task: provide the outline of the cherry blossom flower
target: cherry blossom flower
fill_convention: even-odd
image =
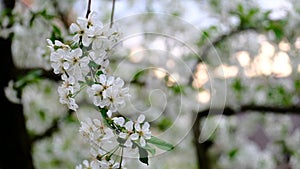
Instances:
[[[142,114],[138,117],[137,121],[134,126],[136,131],[134,138],[135,140],[139,139],[140,141],[141,146],[144,147],[146,144],[146,140],[151,138],[151,132],[149,128],[150,128],[150,124],[148,122],[144,122],[145,118],[146,117]]]

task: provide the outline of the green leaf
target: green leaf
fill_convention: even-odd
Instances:
[[[237,155],[237,154],[239,150],[238,148],[235,148],[231,150],[228,154],[231,160],[232,159]]]
[[[42,121],[45,121],[46,119],[46,115],[45,111],[41,110],[39,110],[38,113],[39,116]]]
[[[159,121],[158,125],[157,125],[160,130],[164,131],[170,127],[173,123],[172,122],[169,118],[165,117],[162,117],[162,120]]]
[[[52,25],[52,31],[50,39],[53,43],[55,40],[63,41],[60,28],[55,25]]]
[[[102,74],[105,74],[100,70],[96,72],[96,75],[99,76]]]
[[[156,149],[147,144],[146,145],[144,148],[154,156],[156,153]]]
[[[171,144],[167,142],[156,137],[152,136],[149,140],[146,141],[149,143],[150,143],[154,145],[158,148],[163,149],[161,150],[166,150],[168,151],[174,149],[174,146]]]
[[[244,87],[240,79],[235,79],[232,84],[232,87],[234,91],[238,92],[242,92],[244,89]]]
[[[300,80],[295,80],[294,85],[295,91],[298,93],[300,90]]]
[[[144,70],[138,70],[134,75],[133,79],[131,80],[134,81],[138,81],[140,77],[146,73],[146,71]]]
[[[35,19],[36,19],[36,14],[32,13],[32,15],[29,22],[29,26],[32,27]]]
[[[142,148],[143,147],[138,146],[139,154],[139,160],[143,163],[149,165],[148,160],[148,151],[147,153],[146,149]]]
[[[61,34],[60,27],[59,29],[56,25],[52,25],[53,31],[55,34],[61,36]]]
[[[51,15],[47,13],[47,9],[45,9],[39,12],[39,14],[43,17],[48,20],[55,18],[55,16],[53,15]]]
[[[37,82],[42,74],[42,71],[40,70],[33,70],[31,71],[27,74],[24,76],[23,76],[17,80],[15,84],[15,88],[20,89],[21,89],[27,85],[27,84]]]
[[[135,148],[137,146],[143,148],[149,152],[154,156],[156,153],[156,149],[147,144],[143,147],[141,146],[139,142],[134,142],[133,146],[134,144]],[[124,143],[126,141],[125,139]]]
[[[170,87],[174,93],[178,94],[182,94],[180,93],[184,92],[184,86],[182,85],[173,85],[175,86],[170,86]]]
[[[96,63],[97,62],[91,61],[88,63],[89,67],[96,69],[100,66]]]

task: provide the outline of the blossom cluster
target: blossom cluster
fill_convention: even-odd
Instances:
[[[147,144],[147,140],[151,139],[150,123],[145,122],[145,116],[142,114],[134,121],[118,115],[118,111],[124,107],[126,103],[126,99],[130,97],[128,88],[125,86],[125,82],[119,77],[115,77],[108,74],[109,58],[110,52],[116,43],[120,33],[114,29],[105,27],[99,20],[97,13],[91,12],[87,18],[78,17],[77,22],[70,25],[70,31],[72,35],[72,42],[68,43],[64,43],[58,40],[53,40],[47,39],[51,53],[50,57],[51,65],[55,74],[61,75],[62,83],[58,88],[60,103],[65,104],[71,110],[77,111],[79,106],[76,101],[76,97],[80,92],[85,91],[91,99],[92,102],[101,115],[99,119],[89,119],[82,121],[79,131],[84,138],[92,145],[91,152],[94,158],[91,162],[84,160],[83,163],[76,166],[76,169],[87,168],[91,168],[95,169],[102,168],[124,168],[124,162],[123,155],[124,149],[139,149],[139,151],[143,151]],[[115,145],[114,147],[104,148],[106,144],[111,145]],[[120,154],[115,155],[116,151]]]

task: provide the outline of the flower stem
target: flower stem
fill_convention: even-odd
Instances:
[[[122,168],[123,156],[123,147],[121,147],[121,157],[119,165],[119,168],[117,169],[121,169]]]
[[[91,11],[91,0],[88,0],[88,5],[86,15],[85,17],[88,18],[88,16]]]
[[[113,24],[114,13],[115,5],[115,0],[113,0],[112,5],[111,17],[110,28],[112,28]]]

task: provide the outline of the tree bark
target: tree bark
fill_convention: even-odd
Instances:
[[[11,103],[5,96],[4,89],[7,85],[10,80],[17,77],[16,71],[17,72],[12,59],[11,46],[12,42],[10,38],[8,39],[4,39],[0,38],[1,56],[1,89],[0,95],[1,101],[0,108],[1,106],[0,121],[0,128],[1,132],[0,141],[0,150],[1,154],[0,159],[0,169],[34,169],[31,153],[31,148],[28,134],[26,128],[22,105],[16,104]],[[3,0],[4,7],[5,7],[9,10],[13,9],[15,1],[11,0]]]
[[[192,128],[193,133],[194,137],[193,138],[194,144],[196,148],[197,159],[198,167],[200,169],[211,169],[210,164],[209,158],[207,154],[207,151],[209,147],[209,143],[207,142],[200,143],[199,140],[199,138],[201,134],[200,129],[201,124],[201,120],[203,117],[199,114],[201,113],[196,113],[195,117],[195,121]]]

